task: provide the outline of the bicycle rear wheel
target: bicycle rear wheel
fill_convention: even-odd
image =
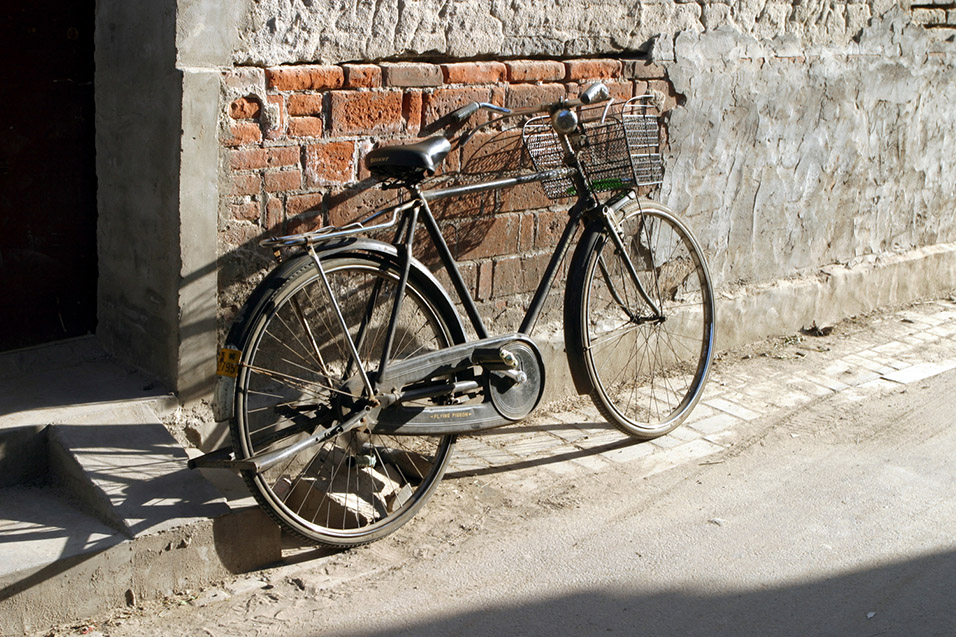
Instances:
[[[236,456],[244,458],[286,447],[315,431],[347,419],[363,386],[357,382],[357,366],[315,263],[305,257],[299,266],[268,286],[275,290],[260,299],[247,320],[236,393],[232,434]],[[245,470],[242,475],[259,503],[284,529],[311,542],[337,546],[355,546],[381,538],[409,520],[438,485],[448,462],[455,436],[415,436],[383,435],[359,428],[305,450],[260,473]],[[322,264],[352,338],[357,346],[361,365],[373,376],[381,358],[387,326],[397,291],[399,272],[385,255],[323,256]],[[413,267],[406,289],[391,352],[392,361],[443,348],[460,339],[451,327],[459,324],[445,296],[436,293],[429,282]]]
[[[585,259],[579,319],[584,358],[593,390],[590,395],[602,414],[626,434],[649,440],[671,431],[687,417],[700,398],[713,356],[715,311],[711,283],[702,251],[689,229],[665,207],[644,200],[623,208],[616,226],[644,293],[637,287],[624,259],[606,229],[586,237],[594,243]]]

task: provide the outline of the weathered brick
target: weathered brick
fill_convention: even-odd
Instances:
[[[501,62],[464,62],[460,63],[441,64],[441,68],[445,83],[450,84],[490,84],[503,81],[507,76],[507,67]]]
[[[571,81],[584,80],[597,80],[614,78],[621,76],[622,63],[618,60],[608,59],[578,59],[565,61],[565,65],[567,69],[567,80]]]
[[[507,212],[531,210],[548,207],[551,203],[544,191],[540,183],[536,182],[502,190],[499,195],[500,207],[500,212]]]
[[[490,299],[493,292],[493,262],[489,260],[478,263],[477,271],[476,300],[485,300]]]
[[[382,69],[378,65],[370,64],[343,64],[342,66],[345,76],[344,88],[377,88],[382,86]]]
[[[266,79],[269,87],[281,91],[323,90],[341,88],[344,83],[344,73],[341,67],[329,65],[299,65],[293,66],[277,67],[266,69]]]
[[[457,258],[463,260],[475,260],[487,257],[512,254],[516,253],[517,247],[519,221],[517,216],[509,214],[483,218],[460,223],[458,230]]]
[[[666,70],[663,66],[648,60],[624,60],[622,63],[622,77],[629,79],[662,79],[666,77]]]
[[[483,132],[475,134],[461,149],[461,170],[463,174],[486,176],[491,176],[497,173],[505,173],[530,165],[519,131],[513,129],[500,132]]]
[[[518,251],[520,253],[525,253],[533,248],[535,235],[535,214],[529,213],[520,216]]]
[[[287,170],[283,171],[269,171],[264,174],[263,183],[265,191],[272,193],[298,190],[302,184],[302,175],[300,170]]]
[[[230,125],[229,130],[231,137],[223,141],[223,144],[229,147],[234,147],[254,143],[259,143],[262,139],[262,135],[260,127],[255,122],[238,122]]]
[[[280,167],[297,165],[300,158],[300,148],[297,146],[284,146],[280,147],[274,147],[268,148],[267,161],[268,167]]]
[[[610,95],[613,99],[620,101],[625,101],[634,96],[634,82],[628,81],[608,81],[604,83],[608,87]]]
[[[423,123],[431,123],[443,115],[455,109],[471,102],[488,102],[492,99],[490,90],[486,88],[461,87],[455,88],[438,89],[423,96]],[[476,125],[488,119],[484,113],[473,117],[470,125]]]
[[[236,196],[249,196],[259,194],[261,186],[261,180],[259,174],[241,174],[233,176],[233,185],[232,194]]]
[[[536,229],[534,241],[534,247],[538,249],[551,248],[556,246],[568,220],[568,216],[567,212],[544,211],[536,215]]]
[[[247,201],[243,202],[232,204],[232,215],[234,219],[258,222],[260,214],[260,206],[258,202],[254,201]]]
[[[536,82],[540,81],[551,82],[565,79],[566,69],[563,63],[555,61],[518,60],[505,63],[508,70],[508,79],[512,82]]]
[[[402,111],[406,124],[407,130],[410,135],[418,134],[422,125],[423,107],[423,99],[421,91],[409,91],[404,94]]]
[[[323,113],[324,99],[324,94],[293,94],[288,97],[288,113],[292,116],[309,116],[320,115]]]
[[[662,113],[670,110],[677,106],[678,102],[678,96],[674,90],[673,86],[669,81],[663,80],[650,80],[648,83],[648,91],[652,93],[658,93],[664,97],[664,102],[660,106]]]
[[[486,216],[494,214],[496,209],[495,195],[493,191],[469,194],[436,201],[430,205],[435,216],[440,219],[451,219],[456,218]]]
[[[266,97],[270,104],[276,106],[279,111],[279,116],[278,121],[266,133],[266,138],[270,140],[280,139],[285,136],[287,116],[287,111],[284,96],[280,95],[270,95]]]
[[[323,120],[319,117],[291,117],[289,123],[289,135],[293,137],[321,137],[324,129]]]
[[[251,149],[239,149],[230,151],[229,158],[230,168],[235,171],[250,170],[265,168],[267,165],[268,150],[261,148],[253,148]]]
[[[271,148],[257,148],[232,150],[230,154],[230,168],[235,171],[254,170],[270,167],[292,166],[298,163],[299,155],[299,147],[275,147]]]
[[[236,247],[242,246],[256,241],[259,236],[259,225],[243,221],[234,221],[227,224],[225,228],[220,232],[219,237],[226,245]]]
[[[506,107],[514,109],[536,106],[543,104],[552,103],[567,96],[567,92],[565,86],[561,84],[519,84],[508,87]]]
[[[265,226],[266,230],[279,230],[281,233],[281,227],[284,221],[284,214],[283,203],[280,197],[269,196],[266,203]]]
[[[259,116],[261,109],[261,104],[257,99],[249,97],[244,97],[234,100],[230,105],[230,116],[234,119],[251,119]]]
[[[382,63],[384,85],[391,87],[429,87],[443,85],[443,74],[440,66],[434,64],[420,63]]]
[[[335,183],[346,183],[354,179],[354,142],[348,141],[333,141],[309,145],[306,150],[306,182],[308,186]]]
[[[379,188],[370,188],[366,186],[341,189],[333,189],[326,198],[326,203],[329,213],[329,221],[331,225],[339,226],[362,219],[379,210],[398,203],[399,195],[395,190],[385,191]]]
[[[310,211],[312,212],[321,211],[325,196],[323,193],[310,193],[306,194],[291,195],[287,197],[286,206],[286,210],[289,216],[295,216]]]
[[[545,269],[550,254],[536,255],[496,259],[494,264],[493,287],[493,298],[534,291]]]
[[[243,90],[248,87],[261,85],[264,79],[264,69],[253,67],[235,67],[223,72],[222,77],[224,86],[229,89],[238,90]]]
[[[377,134],[396,133],[401,131],[403,120],[403,97],[401,92],[395,91],[336,91],[331,94],[331,111],[329,131],[333,136],[355,134]]]
[[[318,229],[324,226],[323,218],[321,212],[308,212],[295,216],[289,216],[286,221],[284,233],[289,234],[295,234],[313,231]]]

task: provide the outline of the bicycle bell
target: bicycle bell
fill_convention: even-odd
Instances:
[[[578,116],[573,110],[562,108],[553,112],[551,116],[553,128],[558,132],[565,135],[570,134],[576,130],[578,123]]]

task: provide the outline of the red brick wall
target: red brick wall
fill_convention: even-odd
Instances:
[[[662,67],[637,60],[579,59],[573,60],[519,60],[502,62],[345,64],[328,66],[304,65],[252,70],[264,74],[266,106],[278,115],[265,118],[262,97],[247,95],[227,103],[222,140],[228,185],[220,227],[220,248],[224,257],[234,256],[265,236],[298,232],[329,224],[338,224],[367,214],[394,200],[396,192],[374,188],[362,158],[374,146],[416,140],[421,126],[470,101],[482,101],[509,107],[520,107],[574,96],[591,81],[603,80],[616,98],[626,98],[653,90],[675,100]],[[568,202],[547,200],[539,184],[468,197],[434,207],[444,233],[477,299],[506,309],[515,296],[531,292],[563,225]],[[516,132],[496,129],[478,135],[447,158],[445,172],[434,179],[441,184],[478,180],[490,172],[505,173],[528,163]],[[220,281],[227,289],[248,273],[234,266]],[[235,72],[248,78],[250,68]],[[429,250],[419,255],[429,262]]]

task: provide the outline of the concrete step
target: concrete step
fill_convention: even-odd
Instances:
[[[247,497],[233,474],[206,473],[225,486],[221,492],[202,473],[187,469],[187,454],[156,415],[172,398],[138,373],[116,363],[87,343],[70,343],[62,358],[51,348],[42,348],[34,365],[26,352],[0,357],[0,443],[0,612],[3,634],[40,631],[53,624],[95,614],[109,608],[205,585],[231,573],[244,572],[281,560],[280,530]]]
[[[45,477],[48,471],[48,452],[47,427],[38,425],[25,425],[0,428],[0,489],[36,481]]]

